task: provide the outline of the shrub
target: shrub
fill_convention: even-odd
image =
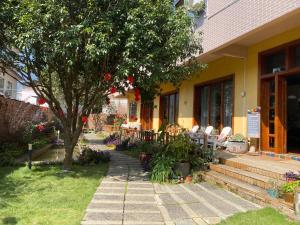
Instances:
[[[173,168],[176,162],[175,158],[169,155],[165,155],[164,153],[160,154],[156,154],[152,161],[153,167],[151,174],[151,180],[155,182],[160,182],[158,183],[166,182],[171,178],[174,176]]]
[[[81,165],[95,163],[95,164],[99,164],[101,162],[109,162],[110,160],[110,153],[106,151],[98,151],[88,147],[85,147],[81,152],[78,158],[78,161]]]
[[[281,188],[282,192],[287,193],[292,193],[294,192],[296,188],[300,186],[300,180],[298,180],[296,181],[288,182],[282,185]]]

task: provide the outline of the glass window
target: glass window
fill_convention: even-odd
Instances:
[[[137,103],[135,102],[131,102],[129,106],[129,121],[131,122],[135,122],[137,119]]]
[[[221,124],[221,86],[220,84],[216,84],[212,86],[211,87],[211,117],[211,125],[216,128],[219,129]]]
[[[4,78],[0,78],[0,93],[2,93],[3,95],[4,91]]]
[[[200,93],[200,124],[203,128],[204,127],[208,126],[209,122],[209,108],[208,104],[209,94],[209,87],[207,86],[203,87],[202,86]]]
[[[227,81],[225,82],[224,83],[224,112],[223,110],[224,127],[229,126],[231,127],[232,125],[232,121],[233,111],[232,113],[233,105],[233,100],[232,95],[233,97],[233,92],[232,81]]]
[[[210,125],[219,130],[226,126],[232,127],[233,107],[233,80],[226,80],[224,81],[218,82],[203,86],[199,87],[196,91],[196,99],[199,105],[199,111],[195,111],[199,114],[194,116],[201,127],[205,127]]]
[[[285,53],[284,51],[280,51],[278,52],[264,56],[264,59],[265,71],[263,71],[263,74],[267,74],[274,73],[282,71],[286,70],[285,69]]]
[[[161,111],[161,117],[162,115],[161,121],[166,124],[172,124],[177,123],[178,119],[179,101],[179,97],[178,93],[174,93],[174,94],[165,95],[161,97],[161,105],[160,109]]]
[[[7,82],[6,95],[9,97],[13,96],[12,95],[12,82],[8,81]]]

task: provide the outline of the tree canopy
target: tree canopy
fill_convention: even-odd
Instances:
[[[193,61],[193,56],[201,51],[201,45],[193,33],[190,19],[184,9],[175,9],[171,0],[2,0],[0,7],[1,48],[0,59],[16,70],[21,76],[25,85],[31,86],[40,98],[46,101],[53,112],[61,121],[64,128],[66,153],[65,168],[70,168],[73,149],[76,144],[86,117],[94,107],[103,105],[108,95],[117,91],[122,92],[131,86],[135,87],[138,96],[140,89],[144,91],[154,90],[160,83],[169,82],[177,84],[184,79],[189,78],[196,65]],[[186,59],[190,59],[188,63],[178,63]]]

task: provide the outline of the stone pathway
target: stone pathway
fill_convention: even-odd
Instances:
[[[107,176],[103,179],[86,211],[84,218],[81,224],[86,225],[164,225],[197,225],[215,224],[238,212],[244,212],[251,210],[257,209],[260,207],[249,202],[230,192],[207,183],[191,184],[169,185],[153,184],[149,182],[147,174],[143,172],[138,160],[132,158],[117,152],[111,151],[112,159]]]

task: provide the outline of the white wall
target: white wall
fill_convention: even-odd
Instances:
[[[17,80],[9,75],[7,74],[3,74],[1,71],[0,73],[0,80],[4,79],[4,88],[3,86],[0,86],[0,95],[4,95],[13,99],[16,99],[17,87]],[[10,82],[12,85],[12,89],[10,90],[8,90],[8,86]],[[11,93],[11,96],[9,96],[7,95]],[[1,85],[1,81],[0,84]]]

